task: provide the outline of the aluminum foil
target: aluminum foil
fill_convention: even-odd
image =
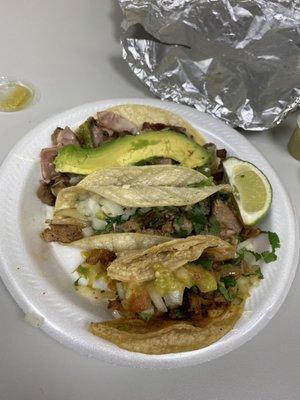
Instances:
[[[119,0],[124,15],[122,36],[123,56],[132,70],[150,89],[156,95],[164,100],[170,100],[190,105],[224,120],[232,126],[250,130],[264,130],[279,124],[289,111],[300,105],[300,1],[273,0]]]

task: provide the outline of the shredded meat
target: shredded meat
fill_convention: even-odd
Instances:
[[[41,234],[42,238],[46,241],[48,242],[57,241],[63,243],[70,243],[79,239],[83,238],[82,228],[81,227],[77,225],[65,224],[50,224],[50,227],[45,229]]]
[[[86,261],[89,265],[90,264],[94,265],[99,263],[105,267],[108,267],[111,263],[116,257],[116,255],[114,252],[107,249],[94,249],[89,252],[88,258],[87,256]]]
[[[55,197],[52,192],[51,189],[51,184],[41,181],[37,191],[37,195],[40,200],[45,204],[49,205],[50,206],[54,206],[55,202]]]
[[[161,123],[156,123],[144,122],[142,126],[142,131],[154,131],[171,130],[182,133],[185,133],[186,131],[187,130],[183,127],[178,126],[168,125]]]
[[[243,227],[234,213],[230,207],[225,203],[221,200],[218,199],[214,201],[213,206],[212,212],[221,226],[221,230],[220,235],[223,238],[228,238],[236,234],[240,233]]]

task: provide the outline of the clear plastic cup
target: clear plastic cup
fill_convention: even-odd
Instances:
[[[0,76],[0,112],[12,112],[19,111],[32,105],[36,103],[38,99],[38,95],[37,91],[31,83],[25,80],[14,77],[6,76]]]

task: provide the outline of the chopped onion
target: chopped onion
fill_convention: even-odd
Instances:
[[[92,226],[94,230],[100,230],[104,229],[107,224],[108,223],[104,220],[101,220],[97,218],[92,218]]]
[[[135,215],[136,209],[137,208],[126,208],[124,211],[122,217],[120,218],[124,221],[128,220],[134,213]]]
[[[80,277],[78,280],[78,285],[84,287],[86,287],[88,284],[88,279],[84,278],[85,277]]]
[[[183,290],[175,290],[164,296],[164,300],[167,307],[170,309],[176,308],[182,305],[183,299]]]
[[[92,285],[93,288],[103,290],[107,290],[107,286],[105,282],[103,280],[99,279],[98,279],[94,281]]]
[[[117,292],[120,299],[120,300],[124,300],[125,298],[125,291],[122,283],[121,282],[117,282],[119,283],[116,283]]]
[[[90,226],[83,228],[82,231],[84,237],[92,236],[94,233],[94,231],[92,227]]]
[[[149,285],[147,290],[150,297],[157,310],[164,313],[168,311],[166,306],[164,302],[162,297],[152,285]]]
[[[99,201],[98,196],[96,197],[95,195],[90,197],[87,203],[87,206],[89,215],[94,216],[100,209]]]
[[[114,217],[122,215],[124,212],[123,208],[118,204],[112,201],[105,199],[101,199],[102,209],[103,212],[107,215],[111,217]]]
[[[260,235],[253,238],[248,239],[240,243],[237,247],[237,251],[239,251],[243,249],[250,250],[248,251],[260,252],[268,250],[270,246],[269,244],[268,237],[266,234],[260,234]]]

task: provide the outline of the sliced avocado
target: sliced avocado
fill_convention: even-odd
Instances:
[[[133,165],[143,160],[153,157],[163,157],[170,158],[178,162],[182,165],[191,168],[201,167],[210,161],[210,155],[207,150],[184,135],[171,130],[161,132],[151,131],[135,136],[128,135],[111,141],[104,144],[100,147],[87,149],[77,147],[73,145],[68,145],[61,148],[54,162],[56,171],[74,173],[86,175],[100,169],[116,166],[124,166]]]
[[[79,141],[82,145],[83,148],[93,148],[92,135],[91,137],[90,125],[88,120],[79,126],[79,127],[76,133],[76,137],[77,136]]]

